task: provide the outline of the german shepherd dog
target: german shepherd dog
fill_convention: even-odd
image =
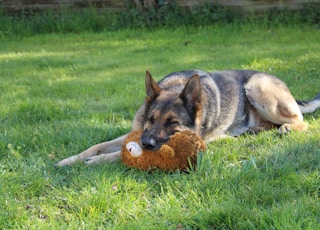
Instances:
[[[156,150],[169,139],[172,134],[189,129],[193,130],[208,143],[220,138],[240,135],[244,133],[255,133],[277,127],[280,134],[286,133],[292,130],[305,131],[309,127],[303,120],[302,113],[312,112],[320,107],[320,94],[310,101],[295,100],[289,91],[285,83],[279,79],[269,74],[249,70],[221,71],[211,73],[198,70],[186,71],[171,73],[157,83],[153,79],[151,75],[147,70],[145,81],[147,95],[144,103],[138,110],[132,124],[132,130],[144,130],[140,140],[142,146],[147,149]],[[121,158],[120,150],[126,135],[116,139],[95,145],[79,154],[60,161],[55,165],[60,166],[70,165],[81,160],[90,165],[105,161],[111,162]]]

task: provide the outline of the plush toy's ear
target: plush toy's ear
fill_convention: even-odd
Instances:
[[[164,145],[163,144],[159,150],[160,155],[166,158],[173,158],[175,156],[175,152],[173,148],[165,144]]]
[[[146,71],[145,86],[146,86],[147,100],[150,102],[154,101],[159,95],[161,90],[161,89],[158,85],[153,79],[151,75],[148,71]]]

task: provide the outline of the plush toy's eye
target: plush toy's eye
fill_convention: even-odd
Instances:
[[[141,156],[142,154],[142,150],[138,143],[136,142],[130,142],[126,144],[126,148],[130,153],[132,156],[137,157]]]

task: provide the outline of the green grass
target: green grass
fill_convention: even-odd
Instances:
[[[0,44],[0,131],[0,229],[226,229],[318,229],[320,225],[319,191],[320,187],[320,134],[320,111],[305,117],[309,124],[309,131],[302,133],[295,132],[280,138],[275,131],[265,132],[255,136],[242,136],[238,138],[220,140],[209,145],[207,151],[200,156],[197,170],[186,173],[166,173],[158,171],[151,173],[126,168],[120,162],[89,167],[79,164],[72,167],[57,169],[53,167],[54,163],[63,158],[79,152],[96,143],[116,137],[129,131],[132,118],[145,96],[144,77],[146,68],[158,79],[173,71],[196,68],[210,71],[224,69],[255,69],[277,75],[286,82],[296,98],[309,100],[320,91],[320,30],[310,26],[287,26],[267,27],[244,23],[242,26],[207,26],[196,28],[158,29],[153,31],[137,30],[121,30],[116,32],[36,35],[17,39],[2,38]]]

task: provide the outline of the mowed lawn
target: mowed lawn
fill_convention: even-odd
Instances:
[[[320,123],[320,111],[304,116],[310,128],[304,133],[293,132],[280,138],[275,130],[252,136],[247,135],[218,141],[209,145],[206,151],[199,156],[197,169],[187,173],[181,172],[164,173],[160,171],[146,172],[127,168],[119,162],[90,167],[80,164],[55,170],[54,165],[57,161],[82,151],[94,144],[114,138],[129,131],[134,114],[145,98],[144,79],[146,69],[158,80],[170,72],[188,69],[201,69],[209,71],[228,69],[255,69],[273,74],[284,80],[296,98],[306,100],[320,92],[320,32],[318,28],[307,26],[290,26],[270,27],[250,25],[207,26],[199,28],[159,29],[153,31],[133,30],[100,33],[35,35],[31,37],[12,39],[0,37],[0,195],[0,229],[320,229],[320,223]]]

